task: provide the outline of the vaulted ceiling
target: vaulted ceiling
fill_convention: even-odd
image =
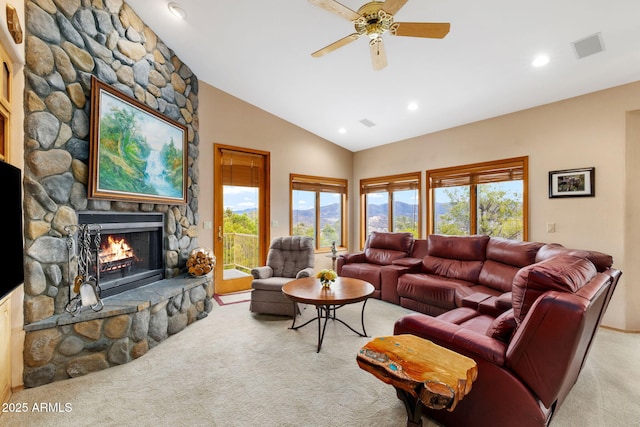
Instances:
[[[311,57],[312,53],[354,32],[354,25],[343,17],[304,0],[176,0],[186,13],[186,20],[179,20],[168,11],[167,1],[127,0],[128,4],[192,70],[200,80],[352,151],[365,149],[639,80],[640,74],[640,0],[541,0],[525,2],[501,0],[409,0],[395,15],[395,22],[450,22],[452,27],[446,37],[439,39],[383,35],[388,65],[379,71],[373,70],[367,36],[363,37],[319,58]],[[550,62],[540,68],[531,65],[538,54],[547,54]],[[342,5],[356,11],[367,1],[341,0]],[[410,112],[407,107],[412,101],[418,108]]]

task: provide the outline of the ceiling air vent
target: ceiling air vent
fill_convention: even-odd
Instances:
[[[376,124],[368,119],[367,118],[363,118],[365,119],[360,120],[360,124],[361,123],[365,126],[370,128],[376,126]]]
[[[572,43],[575,52],[578,59],[582,59],[588,56],[604,51],[604,45],[602,39],[601,33],[597,33]]]

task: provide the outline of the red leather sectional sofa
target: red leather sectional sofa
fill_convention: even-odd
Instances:
[[[613,265],[612,257],[601,252],[569,249],[557,244],[512,241],[484,236],[451,236],[431,235],[426,239],[412,239],[404,233],[371,233],[361,254],[349,254],[337,260],[337,273],[342,276],[363,278],[375,285],[375,297],[417,311],[398,320],[394,327],[394,334],[411,333],[475,359],[478,366],[478,377],[471,391],[452,412],[425,409],[429,417],[449,426],[547,426],[577,380],[595,335],[621,274]],[[383,244],[391,246],[390,252],[384,253]]]

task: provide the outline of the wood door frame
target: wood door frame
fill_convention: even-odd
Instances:
[[[263,156],[265,161],[264,168],[264,190],[259,192],[259,224],[260,262],[263,266],[266,262],[266,258],[270,242],[270,153],[266,151],[214,143],[214,181],[213,185],[214,193],[214,228],[213,232],[214,248],[214,253],[218,254],[222,259],[223,249],[223,241],[219,231],[223,225],[224,219],[223,193],[221,159],[222,155],[222,150],[228,150]],[[223,284],[223,277],[224,261],[221,259],[214,270],[214,290],[217,283]]]

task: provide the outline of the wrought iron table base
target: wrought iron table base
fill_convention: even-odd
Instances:
[[[316,305],[317,316],[307,321],[301,325],[295,326],[296,317],[294,314],[292,326],[289,329],[295,330],[299,329],[314,321],[318,320],[318,333],[317,354],[320,351],[324,337],[327,323],[329,319],[340,322],[341,323],[353,332],[362,337],[367,337],[364,321],[364,311],[367,302],[366,298],[363,302],[361,313],[361,318],[362,332],[359,332],[342,320],[336,317],[336,310],[348,304],[336,305],[332,304]],[[322,319],[324,319],[324,323],[322,326]]]

